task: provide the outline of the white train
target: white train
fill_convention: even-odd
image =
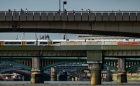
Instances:
[[[55,45],[53,46],[58,45],[66,45],[66,43],[77,43],[78,44],[79,42],[79,46],[81,41],[81,43],[92,42],[124,42],[128,41],[133,42],[131,41],[135,42],[133,41],[140,41],[138,40],[133,40],[119,39],[114,39],[116,40],[110,39],[98,39],[94,40],[0,40],[0,46],[51,46]]]

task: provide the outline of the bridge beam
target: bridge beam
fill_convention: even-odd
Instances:
[[[40,71],[40,58],[38,57],[33,57],[32,60],[32,64],[31,77],[31,83],[34,83],[32,84],[37,83],[44,83],[43,73],[44,72]]]
[[[127,83],[127,76],[125,68],[126,68],[125,59],[126,58],[118,58],[118,70],[117,79],[117,83]]]
[[[51,67],[51,74],[50,78],[52,79],[49,80],[53,81],[56,81],[57,80],[57,76],[56,67]]]
[[[102,55],[102,51],[96,51],[98,50],[94,51],[87,51],[87,62],[89,66],[89,69],[91,73],[91,74],[90,78],[91,76],[90,81],[90,85],[101,85],[101,70],[103,65],[102,62],[102,57],[103,59]]]

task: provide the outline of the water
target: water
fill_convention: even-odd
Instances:
[[[64,86],[82,86],[80,85],[85,86],[89,86],[89,83],[91,82],[87,81],[45,81],[44,84],[30,84],[30,81],[0,81],[0,86],[61,86],[59,85]],[[140,82],[130,82],[123,84],[119,85],[119,86],[123,85],[121,86],[140,86]],[[112,82],[102,82],[102,86],[117,86],[118,84],[114,81]],[[14,85],[17,84],[19,85]]]

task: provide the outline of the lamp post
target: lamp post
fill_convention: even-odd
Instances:
[[[61,12],[61,0],[59,0],[59,9]]]
[[[67,4],[67,1],[63,1],[63,12],[64,10],[64,5]]]

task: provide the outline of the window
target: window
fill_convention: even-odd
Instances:
[[[5,44],[21,44],[21,42],[5,42]]]
[[[34,42],[26,42],[26,44],[34,44]]]
[[[40,42],[40,44],[47,44],[47,42]]]

